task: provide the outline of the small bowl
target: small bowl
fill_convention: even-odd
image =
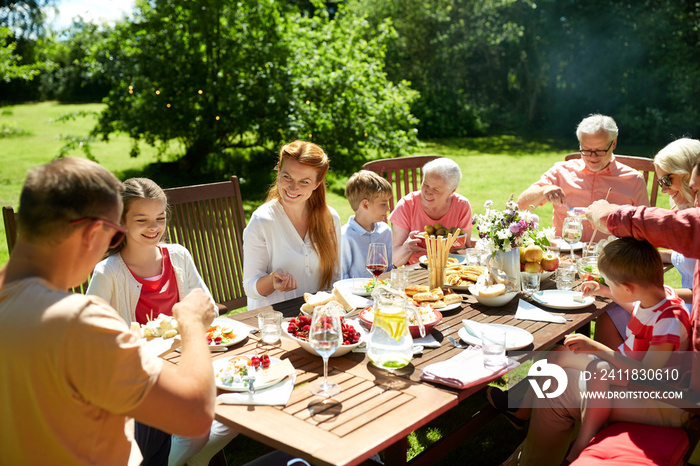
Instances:
[[[519,292],[514,291],[505,293],[501,295],[493,297],[480,297],[477,293],[475,285],[470,285],[468,289],[472,295],[476,298],[478,302],[487,306],[494,307],[500,307],[505,305],[511,301]]]
[[[590,277],[594,280],[598,280],[600,276],[597,263],[598,257],[596,256],[589,256],[582,258],[577,261],[577,268],[582,278]]]
[[[351,325],[359,332],[361,336],[359,341],[352,345],[341,345],[334,353],[330,355],[331,358],[336,357],[344,356],[363,343],[365,332],[357,322],[346,321]],[[281,325],[284,335],[293,340],[301,347],[311,354],[314,355],[319,356],[317,352],[312,347],[308,341],[305,341],[298,338],[288,332],[289,319],[285,319]]]
[[[439,311],[433,310],[436,317],[434,321],[424,325],[425,329],[425,334],[426,336],[430,334],[437,323],[438,324],[442,319],[442,315]],[[371,329],[373,321],[367,317],[367,313],[370,308],[364,308],[360,313],[359,317],[362,322],[366,325],[368,329]],[[410,333],[413,338],[421,338],[420,333],[420,329],[418,325],[409,325],[409,329]]]
[[[465,247],[466,241],[466,234],[462,234],[457,236],[450,250],[460,249]],[[415,236],[420,238],[418,246],[425,249],[426,247],[425,238],[427,234],[425,232],[421,232]]]

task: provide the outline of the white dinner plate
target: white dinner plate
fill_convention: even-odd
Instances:
[[[244,340],[249,335],[250,327],[236,320],[224,318],[215,318],[210,327],[219,326],[226,328],[231,328],[235,334],[234,338],[227,340],[222,340],[222,342],[218,344],[209,344],[213,347],[221,346],[221,347],[234,345]]]
[[[360,296],[367,297],[371,296],[371,293],[367,292],[364,286],[369,283],[374,279],[371,278],[352,278],[340,280],[334,283],[334,286],[346,292]]]
[[[441,312],[441,313],[456,309],[461,307],[462,303],[463,302],[456,302],[458,303],[453,303],[448,305],[444,307],[435,309],[437,311]]]
[[[573,249],[574,251],[579,250],[581,250],[587,246],[587,243],[581,241],[577,242],[572,245],[571,245],[563,240],[559,242],[558,241],[559,245],[560,252],[569,252]]]
[[[475,327],[477,328],[481,325],[486,325],[503,328],[506,332],[506,350],[514,350],[526,347],[534,341],[534,338],[532,334],[526,330],[518,327],[500,324],[480,324]],[[461,340],[469,344],[476,345],[481,345],[481,338],[470,333],[463,327],[459,329],[458,334]],[[476,322],[471,321],[473,325]]]
[[[533,300],[548,307],[559,309],[577,309],[586,307],[592,304],[595,300],[593,296],[584,297],[582,302],[578,302],[573,299],[574,295],[579,295],[580,297],[581,292],[570,291],[566,290],[547,290],[538,292],[532,294]]]
[[[231,359],[239,356],[233,356],[216,360],[212,362],[215,378],[215,384],[217,388],[229,391],[247,391],[248,387],[242,382],[237,383],[235,382],[231,385],[224,384],[220,379],[219,374],[220,370],[226,366]],[[253,385],[256,390],[265,388],[273,385],[284,379],[282,376],[281,378],[263,383],[256,379],[253,384]],[[275,365],[281,362],[279,358],[270,357],[270,366]],[[240,355],[249,358],[253,355]]]
[[[462,264],[466,265],[466,257],[465,255],[457,254],[449,254],[449,257],[453,257],[457,259],[460,264]],[[427,267],[427,255],[423,255],[419,258],[419,262],[421,266]]]

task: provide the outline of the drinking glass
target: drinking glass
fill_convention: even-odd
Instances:
[[[536,272],[521,272],[521,278],[522,290],[528,297],[534,292],[539,291],[540,287],[540,274]]]
[[[370,243],[366,258],[366,269],[374,276],[374,286],[376,286],[377,278],[388,269],[388,258],[386,246],[384,243]]]
[[[506,352],[506,331],[501,327],[489,325],[484,325],[481,332],[482,348],[485,369],[496,371],[506,367],[507,363]]]
[[[562,231],[562,237],[570,246],[570,258],[573,265],[575,262],[574,250],[573,245],[581,239],[583,228],[582,222],[580,217],[566,217],[563,222]]]
[[[313,394],[325,397],[330,397],[338,394],[341,390],[339,385],[335,383],[329,383],[327,379],[328,365],[328,360],[331,354],[335,352],[341,344],[342,334],[339,308],[333,303],[329,303],[329,305],[317,306],[314,310],[309,332],[309,343],[319,355],[323,358],[324,368],[324,377],[323,382],[318,381],[310,385],[310,390]]]

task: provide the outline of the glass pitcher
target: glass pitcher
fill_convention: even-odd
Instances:
[[[407,311],[413,312],[420,329],[421,336],[425,336],[425,330],[418,309],[414,306],[408,305],[406,295],[402,292],[383,285],[375,288],[372,294],[374,300],[373,313],[373,323],[367,343],[367,354],[372,364],[383,369],[392,370],[401,368],[409,364],[413,355],[413,340],[410,333]]]

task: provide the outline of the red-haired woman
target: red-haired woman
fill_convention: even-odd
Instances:
[[[339,276],[340,220],[336,211],[325,203],[325,177],[329,167],[328,157],[320,147],[312,143],[301,141],[295,141],[282,147],[277,165],[277,180],[268,192],[267,201],[254,212],[243,234],[244,254],[244,286],[248,299],[248,309],[254,309],[321,290],[330,289],[333,283]]]

